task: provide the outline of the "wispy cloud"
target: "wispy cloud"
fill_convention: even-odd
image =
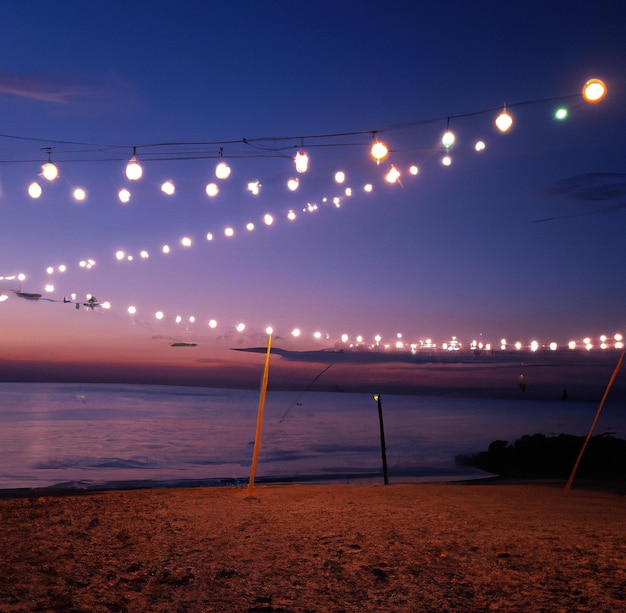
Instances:
[[[75,97],[92,95],[94,91],[85,85],[63,78],[55,78],[40,76],[21,75],[6,73],[0,73],[0,94],[8,95],[56,103],[63,104],[69,103]]]
[[[560,180],[542,191],[547,196],[564,198],[571,201],[590,203],[606,203],[617,200],[608,206],[586,208],[584,211],[578,211],[534,220],[537,222],[543,222],[572,217],[584,216],[612,211],[619,209],[626,208],[626,174],[620,173],[589,173]]]
[[[52,104],[59,108],[70,107],[74,110],[79,109],[83,112],[100,112],[105,109],[109,112],[116,109],[133,106],[137,103],[135,87],[115,75],[105,75],[101,77],[87,76],[37,75],[7,73],[0,71],[0,96],[8,96],[39,101]]]

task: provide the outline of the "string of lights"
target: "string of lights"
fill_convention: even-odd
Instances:
[[[511,129],[514,119],[511,109],[525,105],[580,100],[581,94],[529,100],[468,113],[389,126],[381,129],[300,136],[285,136],[219,141],[193,141],[146,143],[132,146],[132,155],[127,159],[128,145],[100,144],[66,140],[51,140],[4,134],[0,134],[0,138],[47,144],[39,149],[48,158],[41,166],[40,178],[52,184],[61,176],[57,164],[70,164],[74,162],[126,162],[125,175],[130,184],[119,189],[117,197],[124,206],[132,200],[131,185],[143,178],[142,162],[220,159],[215,168],[215,180],[205,184],[206,197],[215,198],[220,192],[220,183],[230,178],[231,168],[227,161],[239,158],[284,158],[293,160],[296,174],[286,181],[286,188],[294,193],[299,187],[298,175],[308,172],[309,158],[306,149],[330,147],[367,147],[385,184],[399,183],[402,171],[392,164],[387,168],[380,168],[381,162],[400,149],[394,149],[381,139],[382,134],[446,121],[446,128],[441,138],[442,153],[441,162],[445,167],[452,164],[451,152],[457,139],[450,127],[451,121],[496,112],[495,125],[504,134]],[[322,197],[318,203],[306,202],[298,209],[264,212],[259,226],[272,226],[278,218],[292,223],[301,213],[315,213],[322,206],[338,208],[356,193],[370,193],[374,190],[373,181],[356,187],[346,185],[346,172],[337,171],[333,178],[340,195]],[[155,251],[167,256],[176,246],[187,250],[196,243],[190,234],[150,249],[116,249],[112,257],[121,264],[148,260]],[[602,100],[606,93],[606,85],[597,79],[591,79],[584,85],[582,100],[591,104]],[[156,322],[170,321],[187,326],[201,325],[200,319],[193,315],[166,316],[164,309],[152,309]],[[208,243],[220,237],[229,239],[238,234],[241,226],[228,224],[220,230],[207,230],[204,237]],[[397,349],[434,348],[438,345],[428,339],[408,343],[399,336],[392,345]],[[340,343],[354,347],[369,346],[361,335],[351,336],[344,334]],[[32,199],[40,199],[44,193],[44,184],[37,180],[28,185],[28,193]],[[91,257],[78,260],[75,265],[88,271],[97,265],[98,258]],[[160,189],[165,196],[176,194],[176,184],[169,178],[161,184]],[[50,277],[67,272],[67,264],[47,265],[46,272]],[[88,197],[85,187],[73,187],[72,195],[75,201],[82,202]],[[263,182],[257,180],[247,182],[246,189],[253,195],[259,195]],[[27,275],[21,274],[0,276],[0,281],[24,280]],[[391,346],[377,334],[369,347]],[[0,160],[0,163],[34,163],[32,158]],[[568,109],[561,105],[555,112],[555,119],[565,119]],[[217,319],[211,318],[201,323],[211,329],[218,328]],[[138,315],[138,308],[132,304],[125,307],[128,314],[134,317]],[[313,334],[315,339],[331,340],[328,334],[316,330]],[[418,165],[410,165],[407,175],[414,177],[419,173]],[[252,232],[257,226],[253,220],[243,226],[244,232]],[[476,152],[484,151],[486,143],[479,139],[474,146]],[[457,349],[458,343],[447,340],[444,349]],[[76,296],[71,294],[65,301],[81,306]],[[615,347],[622,346],[621,334],[615,333]],[[49,295],[56,290],[52,282],[44,289]],[[247,326],[240,322],[235,329],[241,333]],[[299,327],[289,333],[296,338],[301,334]],[[364,140],[346,141],[342,139],[367,136]],[[103,303],[95,305],[107,309],[112,305]],[[0,301],[6,300],[9,295],[1,293]],[[589,349],[590,341],[581,343]],[[504,340],[501,345],[510,346]]]

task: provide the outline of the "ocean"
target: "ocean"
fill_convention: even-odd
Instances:
[[[248,483],[259,404],[259,391],[173,386],[100,384],[0,383],[0,489],[53,487],[57,486],[78,488],[191,485],[219,485]],[[487,476],[478,470],[456,467],[455,456],[484,450],[497,438],[512,442],[528,433],[587,435],[597,409],[597,403],[548,401],[388,395],[381,397],[390,482],[458,480]],[[371,394],[269,391],[266,400],[256,482],[382,482],[381,447],[377,403]],[[626,411],[623,404],[609,402],[604,407],[594,432],[626,437]]]

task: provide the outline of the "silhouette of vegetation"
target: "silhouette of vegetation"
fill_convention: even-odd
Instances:
[[[571,472],[584,443],[585,437],[564,434],[548,437],[542,434],[524,435],[512,445],[506,440],[495,440],[489,445],[488,450],[472,455],[456,456],[457,465],[475,467],[485,471],[505,477],[518,478],[567,478]],[[591,437],[577,472],[577,477],[599,479],[626,479],[626,441],[607,434]]]

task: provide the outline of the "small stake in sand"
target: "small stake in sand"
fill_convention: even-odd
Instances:
[[[258,459],[262,426],[263,415],[268,379],[269,364],[272,340],[272,330],[268,328],[268,342],[264,370],[261,385],[259,406],[253,455],[248,487],[248,495],[255,498],[254,487],[254,481]]]
[[[388,483],[388,470],[387,465],[386,450],[384,430],[382,410],[382,402],[381,397],[378,393],[373,397],[377,402],[380,431],[381,447],[383,469],[384,483],[386,486]]]
[[[622,352],[607,386],[587,436],[570,475],[565,487],[565,490],[570,490],[576,473],[587,445],[591,437],[609,392],[620,369],[625,354]]]

